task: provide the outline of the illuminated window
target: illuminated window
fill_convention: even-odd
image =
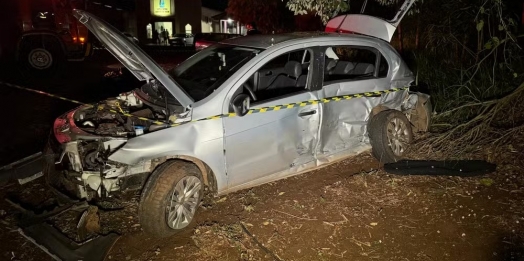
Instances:
[[[186,34],[192,34],[192,26],[189,24],[188,23],[185,27],[185,30]]]
[[[152,26],[151,24],[147,24],[146,28],[147,34],[147,39],[152,39]]]

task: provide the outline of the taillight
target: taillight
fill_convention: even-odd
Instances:
[[[85,39],[84,37],[80,37],[79,39],[81,43],[84,43]]]

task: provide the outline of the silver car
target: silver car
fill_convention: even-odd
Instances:
[[[199,52],[170,72],[166,72],[125,36],[107,23],[84,11],[76,10],[74,15],[103,42],[108,50],[140,80],[146,81],[141,88],[98,103],[79,107],[56,119],[47,154],[51,155],[46,172],[50,184],[73,196],[89,200],[133,189],[141,190],[139,214],[142,227],[146,232],[159,237],[169,236],[186,227],[191,223],[204,193],[221,195],[303,173],[369,150],[380,162],[394,162],[402,157],[413,137],[413,132],[427,130],[431,108],[427,95],[408,91],[414,80],[413,74],[387,41],[366,35],[327,33],[297,33],[277,35],[258,35],[230,39]]]

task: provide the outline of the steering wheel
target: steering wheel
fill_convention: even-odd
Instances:
[[[257,98],[254,92],[251,87],[250,87],[248,82],[247,82],[243,84],[243,87],[248,91],[250,95],[253,100],[253,101],[257,101]]]

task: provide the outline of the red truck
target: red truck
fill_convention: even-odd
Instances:
[[[15,59],[22,72],[30,76],[41,76],[51,74],[67,61],[83,60],[91,51],[91,47],[87,42],[88,30],[71,15],[74,8],[85,9],[85,0],[7,0],[0,4],[0,8],[6,13],[0,26],[0,58],[5,59]]]

